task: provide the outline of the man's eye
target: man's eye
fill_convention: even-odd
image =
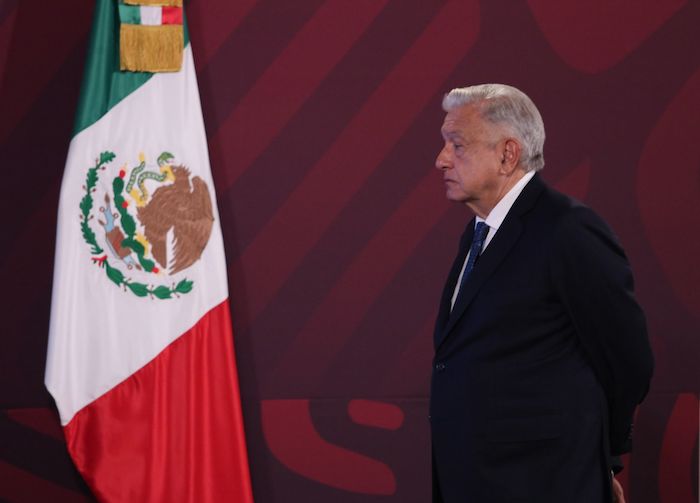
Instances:
[[[460,144],[455,143],[454,146],[454,147],[456,150],[460,150],[464,147],[462,146],[464,145]]]

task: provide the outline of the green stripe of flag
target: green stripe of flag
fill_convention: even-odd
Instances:
[[[149,80],[153,74],[149,72],[123,72],[119,70],[119,26],[121,7],[132,7],[117,3],[119,0],[97,0],[95,7],[92,31],[90,37],[87,57],[73,131],[73,136],[92,125],[123,99]],[[189,35],[186,21],[183,14],[184,42],[185,48],[189,42]]]
[[[118,6],[120,22],[124,24],[134,24],[136,25],[141,24],[141,11],[140,6],[136,6],[123,4],[120,3]]]

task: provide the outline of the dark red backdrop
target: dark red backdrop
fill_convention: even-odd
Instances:
[[[654,386],[638,414],[634,453],[623,478],[631,502],[697,502],[700,293],[700,210],[700,163],[696,152],[700,125],[700,3],[696,0],[525,0],[452,1],[426,0],[192,0],[187,7],[228,259],[240,377],[256,502],[426,502],[429,496],[429,443],[426,413],[432,325],[440,289],[468,213],[447,203],[433,161],[440,147],[441,95],[454,86],[491,81],[508,82],[525,90],[541,108],[548,132],[544,178],[599,210],[619,234],[635,269],[639,297],[647,312],[657,364]],[[43,387],[57,198],[79,88],[92,9],[90,0],[0,1],[0,164],[2,171],[0,274],[5,329],[0,337],[0,499],[4,501],[84,501],[89,499],[67,456],[50,398]]]

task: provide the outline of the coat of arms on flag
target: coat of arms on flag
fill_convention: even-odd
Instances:
[[[207,184],[199,176],[191,176],[188,167],[173,164],[174,156],[168,152],[162,152],[157,159],[157,169],[148,166],[144,152],[138,155],[139,163],[131,167],[126,163],[114,169],[116,153],[104,151],[95,159],[95,165],[88,169],[84,187],[85,193],[80,202],[82,237],[93,255],[92,262],[104,269],[109,280],[140,297],[149,296],[160,299],[167,299],[191,292],[193,282],[183,277],[176,282],[164,283],[166,277],[173,279],[200,258],[208,242],[214,221],[212,203]],[[99,229],[92,225],[97,220]]]

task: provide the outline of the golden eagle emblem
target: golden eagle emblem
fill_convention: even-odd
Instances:
[[[211,198],[206,183],[198,176],[191,177],[188,169],[183,166],[174,166],[170,168],[174,179],[173,183],[157,188],[148,202],[144,206],[137,208],[137,218],[143,226],[146,240],[150,243],[152,256],[160,266],[170,274],[174,274],[190,266],[199,259],[209,239],[214,221]],[[168,257],[167,249],[168,233],[172,230],[173,240],[173,257]]]

